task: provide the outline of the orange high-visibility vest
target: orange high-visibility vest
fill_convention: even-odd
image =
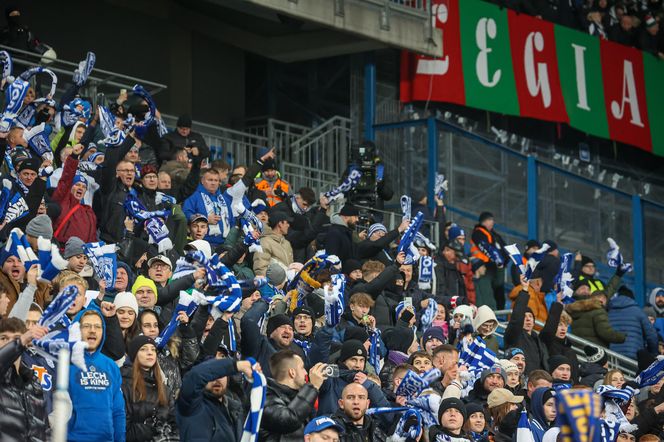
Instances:
[[[276,195],[274,191],[279,187],[284,193],[289,194],[289,184],[285,181],[280,178],[278,178],[272,186],[267,180],[263,179],[257,180],[255,183],[256,188],[266,193],[267,199],[266,203],[271,207],[283,201],[283,198]]]
[[[487,263],[491,260],[485,253],[484,254],[474,242],[471,237],[471,256],[484,262]],[[480,230],[488,237],[489,244],[493,242],[493,238],[490,232],[482,226],[476,228]]]

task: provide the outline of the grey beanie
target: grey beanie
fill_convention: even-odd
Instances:
[[[73,236],[67,240],[64,251],[63,258],[68,259],[74,256],[79,255],[84,253],[83,247],[84,243],[80,238]]]
[[[278,286],[283,283],[286,279],[286,273],[282,266],[275,262],[272,262],[268,267],[266,273],[266,277],[269,283],[275,286]]]
[[[52,240],[53,235],[53,231],[52,222],[48,215],[43,214],[37,216],[30,221],[27,225],[25,231],[26,234],[36,238],[40,236],[46,239]]]

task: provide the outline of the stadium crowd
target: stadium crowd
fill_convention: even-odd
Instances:
[[[501,239],[492,214],[484,211],[471,229],[446,221],[443,185],[436,194],[435,211],[429,213],[425,195],[413,195],[402,222],[392,230],[375,220],[364,226],[359,209],[346,201],[357,182],[357,168],[336,188],[317,195],[311,188],[293,189],[279,172],[278,153],[265,147],[249,165],[232,164],[210,158],[210,150],[188,116],[179,117],[175,130],[167,131],[152,98],[140,87],[95,110],[79,93],[96,60],[89,52],[59,101],[28,82],[32,75],[48,75],[44,69],[12,77],[10,56],[3,52],[5,108],[0,125],[2,185],[0,205],[0,441],[48,441],[56,409],[66,412],[68,441],[455,441],[553,441],[557,440],[658,441],[664,437],[664,362],[655,356],[664,353],[664,288],[654,290],[644,310],[620,280],[631,268],[613,243],[608,262],[616,271],[608,281],[598,278],[594,258],[561,253],[554,241],[528,241],[521,256]],[[58,349],[70,349],[68,400],[56,399]],[[639,376],[634,379],[609,366],[607,348],[639,361]],[[422,218],[439,221],[441,241],[437,244],[419,231]],[[593,343],[579,358],[566,334],[570,332]],[[500,337],[495,311],[510,304],[512,312]]]

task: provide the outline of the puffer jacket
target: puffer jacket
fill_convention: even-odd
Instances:
[[[300,390],[295,390],[287,386],[278,383],[272,379],[268,379],[266,398],[259,437],[260,442],[301,442],[304,438],[304,428],[312,416],[315,402],[318,396],[318,392],[315,387],[310,384],[305,384]]]
[[[283,235],[277,234],[273,230],[260,238],[262,252],[255,252],[253,260],[253,268],[256,275],[264,276],[270,263],[276,261],[285,268],[293,262],[293,250],[289,241]]]
[[[609,302],[609,320],[615,329],[624,333],[626,336],[625,342],[611,344],[610,349],[636,360],[636,354],[638,350],[645,349],[652,354],[658,354],[658,341],[657,334],[654,328],[643,311],[638,305],[634,299],[626,296],[619,295],[612,298]]]
[[[155,439],[157,432],[155,431],[168,425],[171,429],[175,429],[175,417],[172,399],[169,396],[169,404],[165,406],[158,404],[158,391],[154,376],[152,371],[143,372],[143,378],[145,382],[146,390],[146,399],[139,401],[133,400],[132,387],[133,381],[132,372],[133,366],[125,366],[121,368],[122,380],[122,392],[124,397],[127,423],[126,438],[127,442],[136,442],[151,441]]]
[[[13,362],[24,352],[25,348],[17,338],[0,349],[0,441],[4,442],[25,441],[38,442],[47,440],[49,431],[44,393],[38,380],[31,369],[21,364],[17,373]]]
[[[609,321],[609,317],[599,300],[590,298],[590,299],[579,300],[567,305],[565,309],[572,318],[571,330],[572,334],[602,346],[607,346],[611,343],[621,343],[625,341],[625,335],[621,332],[613,328]]]

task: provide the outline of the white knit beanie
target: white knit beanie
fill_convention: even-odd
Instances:
[[[121,292],[116,295],[113,302],[117,309],[121,308],[128,307],[134,310],[137,316],[139,312],[138,309],[138,304],[135,296],[130,292]]]

